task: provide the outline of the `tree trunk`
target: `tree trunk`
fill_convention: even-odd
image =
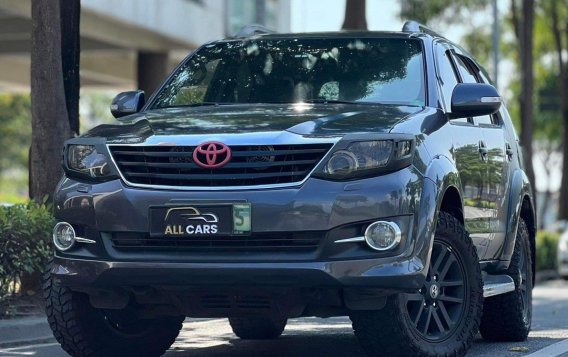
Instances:
[[[61,4],[60,8],[62,64],[63,76],[66,104],[70,127],[73,134],[77,136],[80,132],[79,109],[80,79],[79,73],[80,63],[80,15],[81,7],[80,0],[60,0]]]
[[[568,219],[568,98],[565,97],[568,95],[568,67],[563,66],[564,69],[561,74],[560,83],[560,103],[562,112],[563,126],[563,148],[562,171],[561,185],[559,203],[559,219]]]
[[[366,0],[346,0],[345,18],[342,27],[343,30],[367,30],[366,13]]]
[[[534,191],[535,185],[534,169],[532,164],[533,152],[532,142],[533,136],[533,88],[534,84],[533,53],[533,42],[534,20],[535,5],[534,0],[522,0],[522,7],[520,15],[516,4],[516,0],[511,0],[511,8],[514,31],[517,38],[521,65],[521,94],[519,98],[519,102],[521,119],[521,131],[520,140],[523,147],[525,171]]]
[[[30,160],[30,196],[39,201],[46,195],[51,196],[62,174],[61,161],[61,154],[64,141],[71,137],[71,133],[66,106],[62,69],[61,54],[61,37],[59,0],[32,0],[31,6],[32,20],[31,80],[32,120],[32,142]]]

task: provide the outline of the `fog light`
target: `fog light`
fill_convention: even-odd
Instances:
[[[76,236],[74,228],[68,223],[64,222],[60,222],[55,225],[53,232],[53,240],[55,247],[61,251],[65,251],[71,248],[74,244],[76,240]]]
[[[365,241],[373,250],[383,251],[391,249],[398,245],[401,239],[401,232],[399,226],[393,222],[377,221],[368,226],[365,232]]]

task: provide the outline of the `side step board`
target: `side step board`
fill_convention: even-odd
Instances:
[[[513,280],[510,276],[506,275],[492,275],[484,273],[483,276],[483,284],[484,297],[489,297],[506,293],[511,292],[515,290],[515,284]]]

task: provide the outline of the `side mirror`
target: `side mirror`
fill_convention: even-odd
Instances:
[[[139,112],[145,104],[145,95],[144,91],[139,90],[137,91],[129,91],[120,93],[114,98],[110,107],[111,112],[113,116],[117,119],[121,117]]]
[[[453,90],[451,101],[451,111],[450,118],[464,118],[495,114],[501,106],[501,98],[496,90],[492,85],[480,83],[459,83]]]

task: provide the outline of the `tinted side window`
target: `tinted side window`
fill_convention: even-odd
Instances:
[[[456,63],[457,66],[463,83],[477,83],[477,80],[474,73],[472,71],[464,62],[461,57],[455,55]]]
[[[451,111],[451,99],[453,90],[459,81],[453,64],[451,58],[450,51],[439,45],[436,48],[438,77],[439,76],[441,82],[442,96],[446,110],[447,111]],[[452,119],[451,123],[471,123],[467,118],[460,118],[458,119]]]
[[[456,75],[455,70],[450,58],[449,51],[441,46],[436,47],[438,74],[441,82],[442,94],[443,99],[445,104],[446,110],[449,110],[451,106],[451,98],[454,87],[458,84],[458,80]]]

